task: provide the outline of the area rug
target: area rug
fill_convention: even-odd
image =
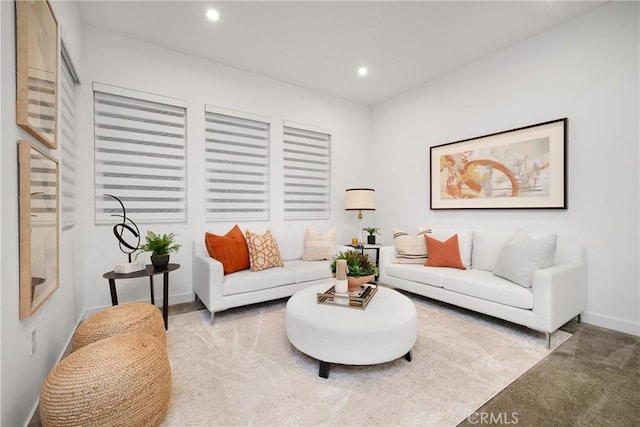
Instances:
[[[228,311],[217,315],[214,325],[210,325],[208,311],[197,311],[171,317],[167,343],[172,369],[172,399],[163,426],[355,426],[368,425],[455,426],[551,352],[545,348],[542,335],[528,329],[418,297],[412,297],[418,312],[418,338],[409,363],[403,358],[384,364],[368,366],[332,365],[329,379],[318,377],[318,362],[295,349],[286,338],[285,301],[261,304]],[[558,331],[552,335],[552,350],[570,337],[570,333]]]

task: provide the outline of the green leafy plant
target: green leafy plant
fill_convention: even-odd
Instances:
[[[336,260],[341,259],[345,259],[347,262],[347,276],[360,277],[372,275],[378,275],[378,268],[375,263],[370,261],[368,254],[364,254],[358,251],[349,250],[344,252],[341,252],[335,257],[330,266],[332,272],[335,276],[336,270]]]
[[[138,246],[138,252],[136,255],[136,259],[140,252],[150,252],[154,255],[163,255],[178,251],[181,246],[180,244],[174,243],[177,236],[173,233],[165,234],[160,235],[148,230],[146,237],[146,243]]]
[[[362,229],[362,230],[367,232],[370,236],[374,236],[375,234],[380,235],[379,230],[381,230],[381,228],[373,227],[366,227]]]

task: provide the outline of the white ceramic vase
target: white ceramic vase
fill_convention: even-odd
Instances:
[[[346,279],[344,280],[335,280],[335,292],[341,294],[346,294],[348,291],[348,280]]]

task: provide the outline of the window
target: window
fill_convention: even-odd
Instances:
[[[205,160],[206,220],[212,221],[221,220],[269,220],[269,118],[205,105]]]
[[[111,194],[119,198],[126,207],[127,215],[137,222],[186,222],[186,102],[180,100],[94,83],[95,181],[96,224],[114,222],[113,214],[121,214],[121,207],[110,198],[106,198],[103,194]]]
[[[60,125],[61,157],[61,168],[62,198],[61,215],[62,229],[67,230],[73,228],[76,223],[76,159],[75,155],[76,149],[75,126],[75,85],[80,83],[74,68],[63,38],[61,53],[62,67],[60,101],[61,127]]]
[[[284,122],[284,219],[330,219],[330,143],[331,135],[327,132],[305,125],[288,122]]]

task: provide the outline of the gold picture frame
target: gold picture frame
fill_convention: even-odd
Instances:
[[[35,144],[21,139],[19,143],[20,221],[20,296],[19,319],[29,318],[55,291],[59,286],[59,187],[58,182],[59,164],[56,159],[39,150]]]
[[[57,148],[57,114],[58,104],[57,100],[58,90],[58,22],[48,0],[17,0],[16,5],[17,76],[16,123],[48,147],[53,149]]]

